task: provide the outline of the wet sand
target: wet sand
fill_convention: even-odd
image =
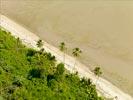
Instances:
[[[133,27],[132,29],[133,23],[133,2],[129,1],[101,1],[103,2],[95,1],[85,1],[68,0],[70,1],[61,0],[57,2],[56,0],[50,1],[47,0],[38,2],[38,0],[30,1],[32,0],[2,0],[1,5],[1,13],[9,17],[22,25],[35,33],[43,39],[49,43],[57,47],[59,42],[63,41],[67,43],[70,48],[68,51],[69,55],[71,51],[70,49],[74,47],[80,47],[83,51],[83,55],[78,59],[83,63],[89,66],[92,70],[96,65],[100,65],[104,73],[103,77],[110,81],[117,86],[126,92],[133,96],[133,77],[132,79],[133,73]]]

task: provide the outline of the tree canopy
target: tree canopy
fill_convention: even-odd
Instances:
[[[54,56],[50,53],[43,51],[40,54],[40,51],[37,51],[31,48],[29,48],[22,44],[20,40],[19,39],[15,39],[9,32],[4,31],[0,29],[0,99],[9,100],[103,100],[102,98],[98,96],[95,86],[89,79],[80,79],[77,74],[73,74],[68,71],[64,68],[64,64],[61,63],[57,64],[55,56]],[[39,43],[40,44],[41,40]],[[15,48],[17,47],[18,49]]]

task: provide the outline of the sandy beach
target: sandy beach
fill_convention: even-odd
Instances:
[[[33,47],[37,49],[36,46],[36,41],[40,38],[33,33],[29,31],[13,21],[6,17],[2,15],[0,15],[0,26],[1,26],[12,33],[13,36],[18,37],[22,40],[23,43],[31,47]],[[129,95],[125,93],[115,86],[109,82],[102,78],[99,78],[99,80],[96,85],[96,86],[99,92],[100,91],[105,97],[110,98],[112,98],[116,96],[118,97],[118,100],[133,100],[133,98]],[[78,71],[80,76],[83,77],[91,78],[94,83],[96,81],[96,77],[95,76],[89,69],[89,68],[77,61],[76,68],[74,69]],[[44,48],[47,52],[51,52],[54,56],[55,55],[58,61],[62,61],[62,51],[61,53],[58,49],[44,41]],[[66,56],[66,62],[65,60],[66,65],[65,67],[70,71],[74,70],[73,69],[73,64],[75,59],[67,55]]]
[[[1,7],[0,12],[5,15],[32,32],[48,43],[58,48],[59,43],[63,41],[67,44],[68,50],[67,54],[71,55],[71,49],[75,47],[79,47],[83,52],[81,56],[78,60],[85,65],[91,70],[93,70],[95,66],[99,65],[104,73],[102,77],[109,81],[123,91],[133,96],[133,77],[132,79],[133,73],[133,27],[132,29],[133,23],[133,1],[131,0],[91,0],[34,0],[1,0]]]

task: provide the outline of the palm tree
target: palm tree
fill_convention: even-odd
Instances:
[[[95,67],[94,71],[93,69],[94,74],[99,78],[96,80],[96,84],[97,82],[97,81],[102,74],[101,68],[99,67]]]
[[[72,54],[75,58],[81,56],[79,55],[83,52],[78,48],[74,48]],[[75,69],[76,63],[76,59],[75,60],[74,67]]]
[[[61,42],[59,46],[61,52],[62,50],[63,54],[63,61],[65,65],[65,51],[67,50],[66,46],[64,42]]]
[[[43,45],[43,41],[40,39],[39,39],[36,44],[38,48],[41,48]]]
[[[40,54],[41,55],[43,53],[44,49],[43,47],[42,49],[43,43],[44,42],[40,39],[39,39],[36,44],[37,46],[40,50],[37,54],[39,61],[41,62]]]

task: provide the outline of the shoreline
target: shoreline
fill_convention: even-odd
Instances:
[[[4,27],[6,30],[10,31],[13,36],[18,37],[20,38],[25,45],[32,47],[37,49],[36,45],[36,41],[40,40],[38,39],[40,38],[33,33],[27,30],[18,24],[6,17],[2,15],[0,15],[0,26]],[[116,100],[133,100],[133,98],[129,95],[123,92],[115,86],[113,85],[109,82],[102,78],[99,78],[99,80],[96,85],[97,90],[101,92],[106,98],[112,98],[116,96],[119,98]],[[80,77],[84,77],[89,78],[94,82],[95,82],[96,78],[94,74],[89,70],[89,68],[82,64],[77,61],[77,65],[75,69],[77,70],[80,76]],[[62,63],[62,55],[63,55],[61,51],[54,47],[50,45],[44,41],[44,46],[43,46],[46,51],[49,52],[56,57],[57,61],[61,61]],[[72,72],[73,68],[73,64],[75,59],[67,55],[66,56],[65,60],[66,58],[65,64],[68,65],[64,67],[71,72]]]

